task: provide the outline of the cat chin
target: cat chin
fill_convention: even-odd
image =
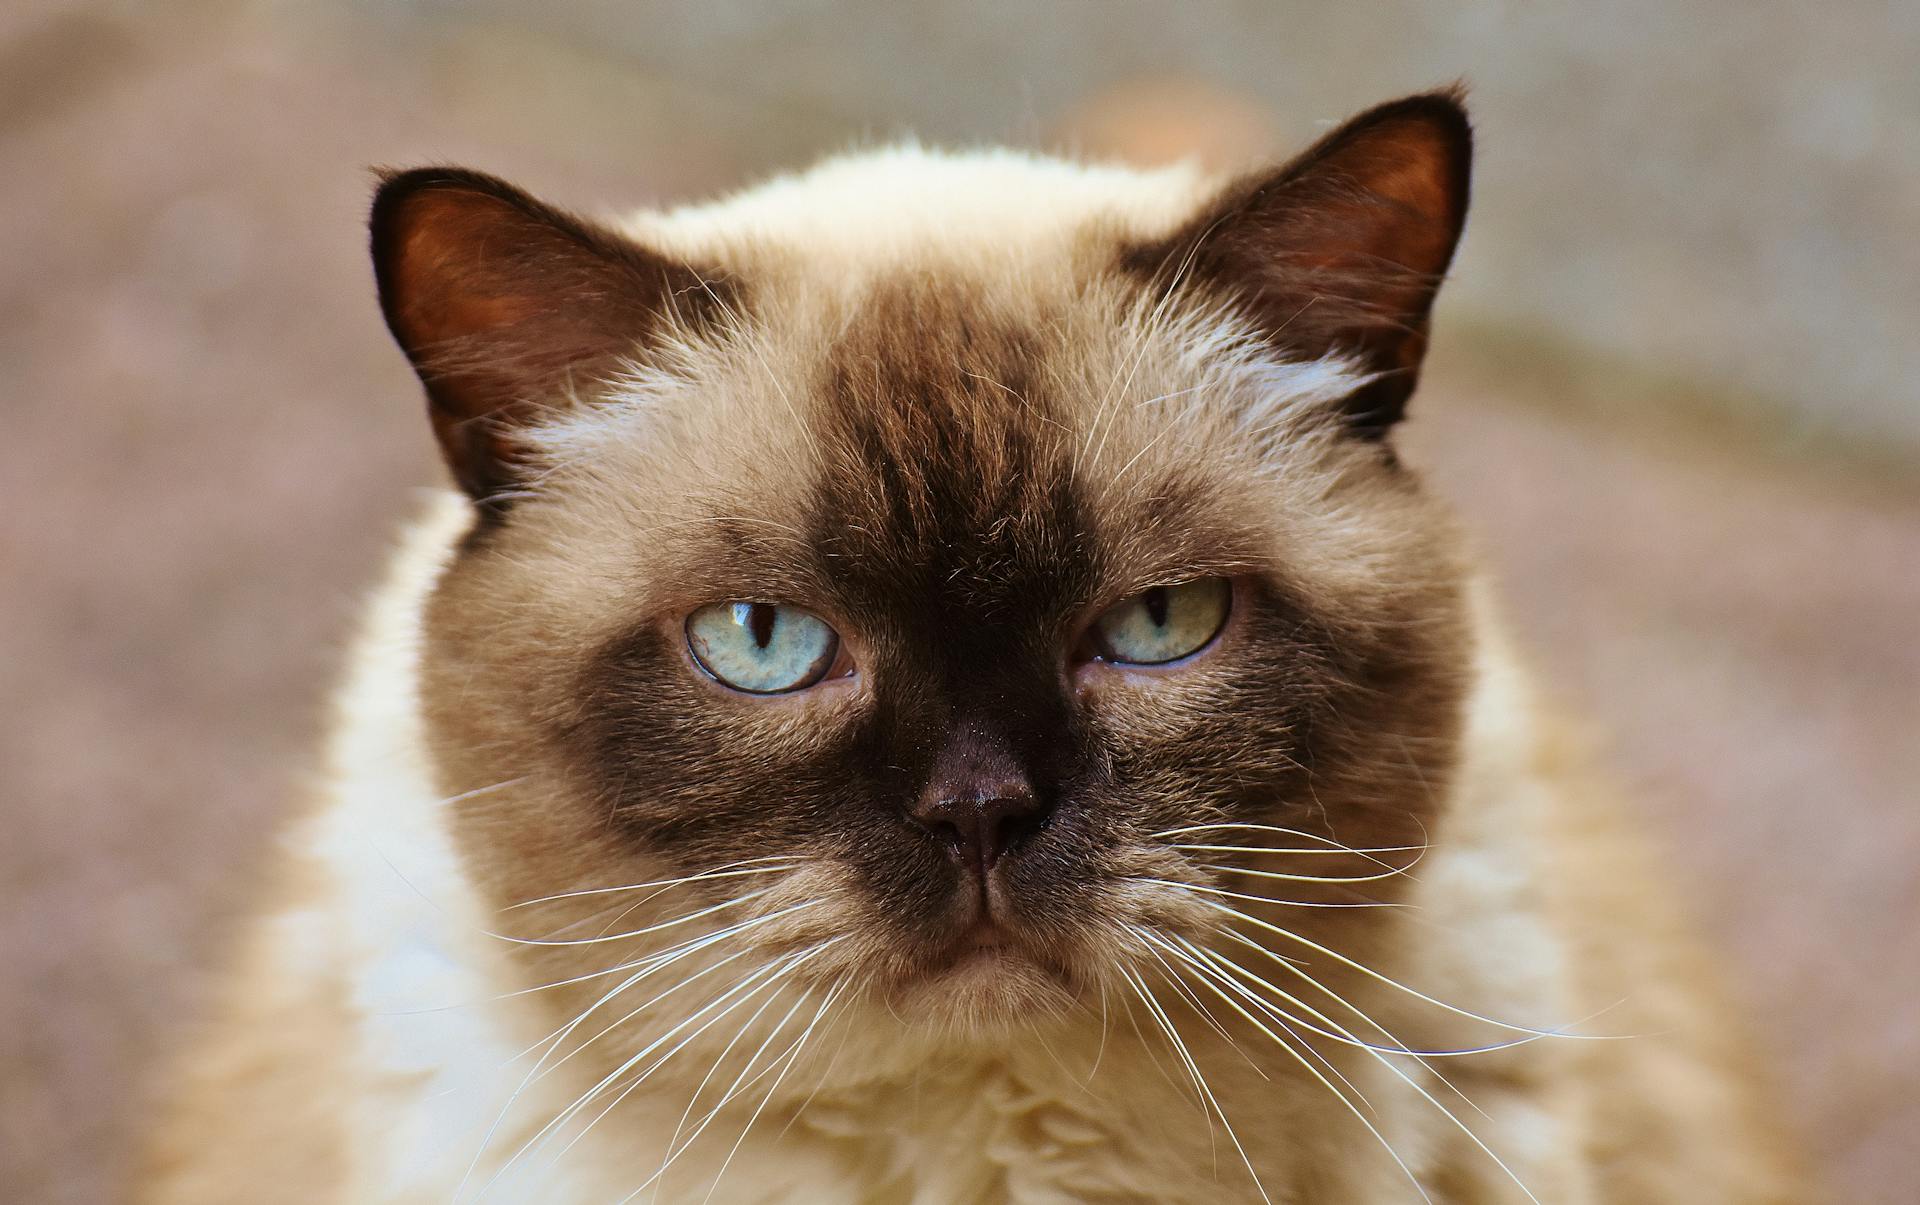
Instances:
[[[890,994],[891,1011],[913,1028],[968,1043],[999,1040],[1016,1031],[1031,1031],[1036,1022],[1066,1014],[1078,1001],[1059,973],[1010,948],[991,946],[968,951],[943,968],[919,977]]]

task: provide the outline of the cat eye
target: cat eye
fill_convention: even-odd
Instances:
[[[1221,630],[1228,615],[1232,590],[1227,579],[1211,578],[1152,588],[1111,608],[1096,620],[1088,636],[1094,655],[1116,664],[1158,665],[1180,660],[1205,648]]]
[[[840,642],[837,633],[822,620],[799,608],[783,604],[735,601],[708,605],[693,612],[686,620],[686,636],[690,653],[699,666],[719,682],[745,693],[769,695],[793,692],[816,684],[824,678],[837,658]]]

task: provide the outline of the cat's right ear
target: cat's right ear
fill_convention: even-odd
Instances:
[[[618,234],[562,212],[489,175],[457,168],[426,168],[384,175],[370,217],[372,257],[385,320],[424,384],[435,434],[457,483],[486,511],[497,513],[516,480],[519,428],[618,371],[623,363],[642,355],[650,336],[667,322],[712,312],[726,305],[723,285]]]
[[[1346,417],[1356,434],[1381,439],[1403,415],[1425,352],[1431,308],[1463,230],[1468,202],[1473,135],[1457,89],[1390,101],[1351,119],[1288,164],[1235,180],[1172,236],[1128,249],[1124,262],[1165,290],[1186,286],[1209,289],[1238,308],[1266,340],[1293,357],[1341,356],[1372,375],[1373,380],[1345,401]]]

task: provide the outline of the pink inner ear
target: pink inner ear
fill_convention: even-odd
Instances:
[[[1429,275],[1443,273],[1452,250],[1461,217],[1455,210],[1461,190],[1451,146],[1444,141],[1444,132],[1425,121],[1400,121],[1363,131],[1353,145],[1337,149],[1320,167],[1342,174],[1368,194],[1387,204],[1343,215],[1356,242],[1353,250]]]
[[[505,248],[528,238],[529,230],[513,231],[512,225],[525,225],[527,218],[494,198],[472,193],[430,190],[411,198],[398,220],[407,224],[400,246],[392,282],[412,350],[423,350],[508,328],[530,316],[538,307],[525,290],[539,287],[539,280],[514,280],[515,258],[499,255]]]
[[[1333,354],[1354,358],[1383,375],[1346,402],[1358,430],[1381,434],[1402,416],[1425,352],[1428,313],[1465,221],[1472,135],[1457,96],[1441,93],[1397,100],[1360,115],[1276,171],[1242,177],[1168,238],[1123,249],[1121,263],[1160,287],[1212,289],[1235,305],[1284,356],[1307,358]]]
[[[641,353],[677,297],[685,298],[683,320],[701,319],[729,303],[731,288],[606,230],[557,210],[497,179],[458,168],[426,168],[390,176],[376,197],[372,218],[373,254],[388,323],[426,388],[436,432],[455,477],[477,498],[489,496],[514,477],[512,428],[570,384],[589,384],[624,357]]]

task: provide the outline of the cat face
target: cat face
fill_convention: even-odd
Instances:
[[[1426,96],[1364,115],[1279,172],[1228,185],[1015,160],[920,156],[845,164],[728,206],[606,232],[478,175],[432,170],[393,178],[375,206],[375,250],[389,322],[421,371],[448,463],[476,502],[476,524],[431,599],[423,658],[423,702],[437,764],[467,861],[504,908],[540,898],[553,931],[611,930],[651,949],[743,924],[710,952],[744,950],[884,1002],[901,1021],[982,1032],[1068,1009],[1170,940],[1217,945],[1231,923],[1285,909],[1289,926],[1363,930],[1367,913],[1318,906],[1391,900],[1396,854],[1424,843],[1451,767],[1468,653],[1450,534],[1386,443],[1418,366],[1430,297],[1459,232],[1465,197],[1465,124],[1451,99]],[[606,952],[591,943],[537,949],[543,970],[606,966]],[[566,895],[685,878],[650,895]]]

